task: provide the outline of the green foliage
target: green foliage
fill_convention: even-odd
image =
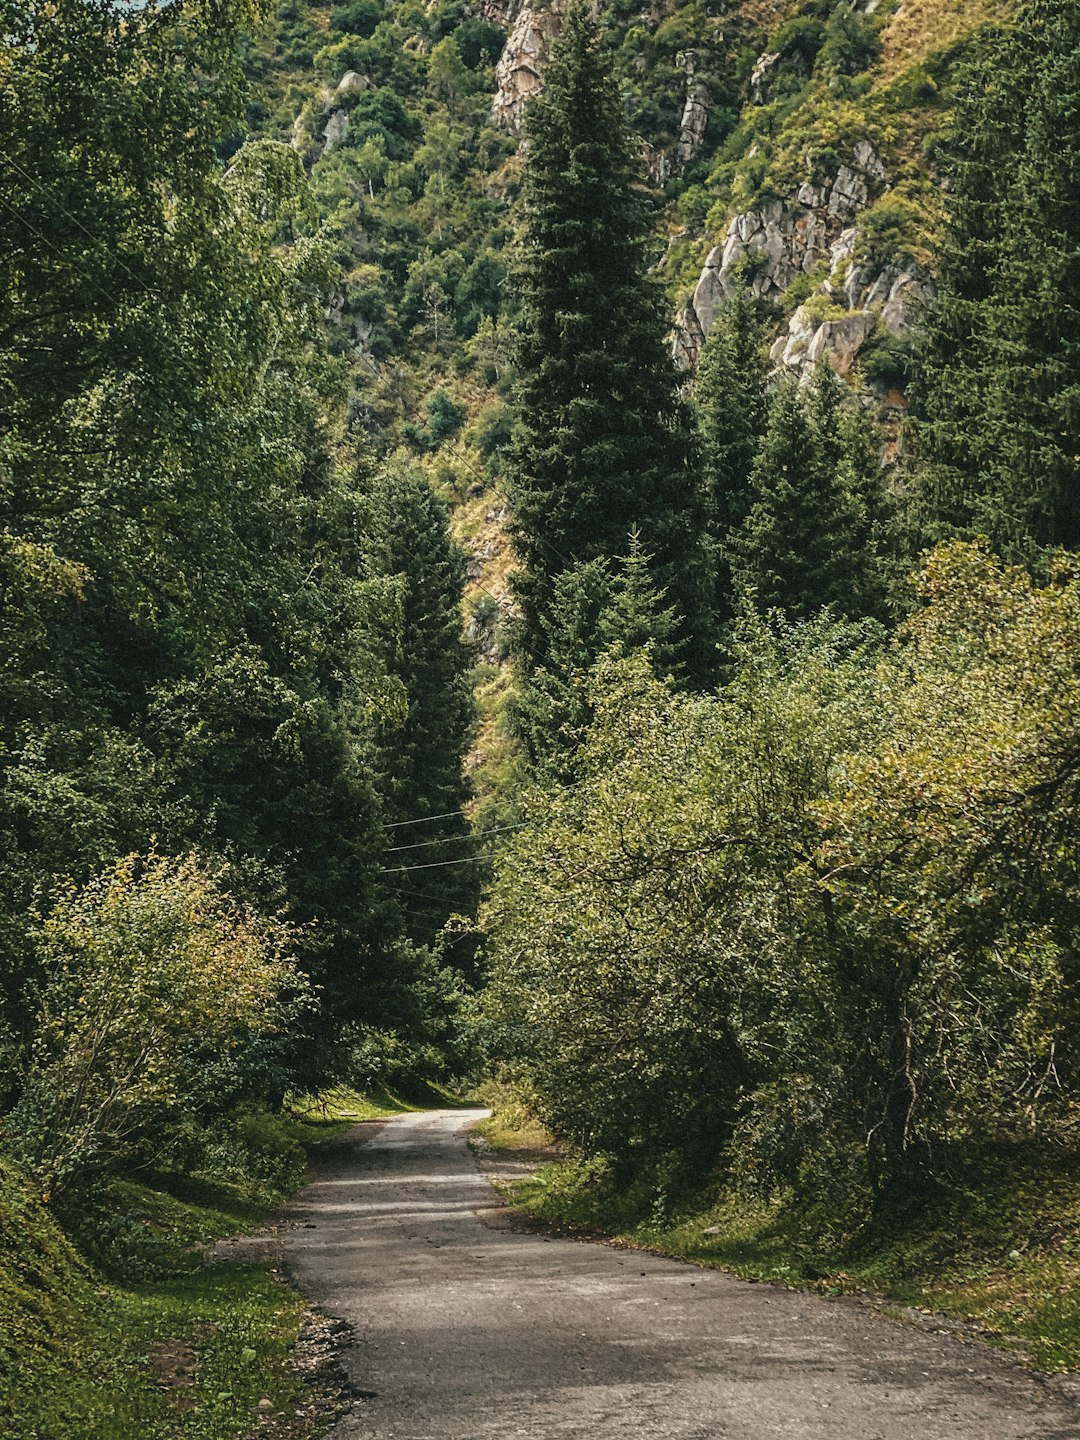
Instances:
[[[805,619],[825,605],[851,618],[887,613],[889,586],[886,557],[888,516],[873,426],[855,402],[841,398],[841,389],[831,370],[823,364],[806,392],[790,381],[776,392],[769,406],[768,427],[756,455],[749,482],[749,503],[740,528],[729,541],[733,575],[760,610],[782,609],[792,618]]]
[[[374,32],[381,16],[381,7],[377,0],[348,0],[348,3],[334,6],[331,12],[330,29],[335,32],[370,38]]]
[[[1040,546],[1080,545],[1080,478],[1077,471],[1080,378],[1073,341],[1078,303],[1076,251],[1080,228],[1080,188],[1075,163],[1080,72],[1080,19],[1074,9],[1034,0],[1021,6],[1015,26],[992,37],[971,65],[961,86],[947,162],[950,173],[949,220],[940,257],[941,286],[928,315],[918,363],[916,405],[921,463],[917,474],[916,517],[922,535],[984,534],[1007,553],[1030,558]]]
[[[785,21],[773,38],[772,48],[795,65],[803,75],[809,75],[814,65],[815,60],[825,40],[826,30],[820,19],[811,14],[798,14]]]
[[[880,269],[890,264],[909,263],[917,258],[924,232],[926,211],[933,203],[919,186],[901,185],[889,191],[860,215],[854,259]]]
[[[381,892],[380,738],[404,712],[405,692],[387,657],[401,642],[398,584],[379,568],[370,495],[349,476],[345,370],[324,345],[324,315],[338,285],[336,232],[321,225],[300,154],[274,137],[236,148],[232,137],[243,95],[237,55],[246,7],[172,6],[120,16],[113,6],[33,6],[3,10],[4,105],[0,128],[12,178],[0,273],[11,299],[0,354],[4,670],[0,682],[0,832],[7,862],[0,885],[3,1104],[14,1103],[29,1072],[23,1112],[41,1109],[37,1131],[54,1120],[48,1096],[67,1037],[47,1039],[50,954],[37,940],[38,917],[133,853],[228,855],[237,913],[285,915],[299,966],[319,1000],[276,1037],[272,1000],[243,1043],[204,1052],[197,1093],[155,1084],[162,1105],[187,1099],[200,1115],[242,1101],[278,1102],[290,1083],[320,1078],[340,1059],[342,1027],[360,1023],[391,1028],[421,997],[402,998],[416,972],[394,900]],[[421,139],[414,114],[391,89],[377,87],[357,96],[348,145],[371,187]],[[183,962],[163,941],[155,963]],[[177,1065],[188,1066],[187,1044],[174,1035]]]
[[[444,391],[440,390],[430,396],[426,405],[428,429],[433,442],[437,445],[457,434],[464,423],[467,415],[465,408],[457,403]]]
[[[856,75],[868,69],[880,59],[882,48],[878,24],[872,16],[855,13],[842,4],[834,10],[825,29],[823,42],[817,54],[817,64],[825,71],[844,76]]]
[[[522,610],[521,649],[529,665],[546,659],[545,625],[552,612],[558,575],[578,564],[608,559],[624,552],[630,532],[637,529],[658,583],[681,613],[684,639],[706,645],[702,565],[695,537],[701,533],[701,501],[688,456],[686,415],[676,396],[676,375],[663,345],[662,297],[646,277],[646,217],[637,185],[637,159],[596,25],[579,6],[568,13],[550,62],[543,94],[530,106],[524,193],[524,234],[519,282],[523,318],[518,352],[517,421],[509,462],[515,550],[522,567],[516,583]]]
[[[411,155],[421,135],[420,121],[409,112],[394,90],[386,86],[364,91],[351,109],[348,134],[351,144],[360,145],[366,140],[376,137],[382,141],[386,155],[392,160],[406,159]]]
[[[99,1197],[100,1210],[78,1215],[78,1243],[107,1266],[107,1275],[80,1257],[33,1186],[5,1155],[0,1155],[0,1312],[0,1421],[6,1434],[28,1440],[239,1440],[250,1432],[259,1399],[270,1398],[274,1416],[295,1411],[300,1386],[286,1359],[300,1330],[304,1303],[272,1274],[269,1264],[203,1263],[202,1248],[222,1235],[262,1225],[282,1192],[262,1193],[255,1204],[244,1195],[247,1187],[156,1176],[152,1184],[114,1181]]]
[[[755,457],[765,433],[767,418],[766,388],[767,370],[764,323],[753,301],[742,288],[719,315],[700,358],[691,397],[697,433],[699,459],[705,491],[709,532],[715,548],[716,613],[722,623],[729,623],[733,614],[735,584],[731,569],[734,541],[753,504],[751,478]]]
[[[390,671],[399,681],[407,701],[407,714],[383,739],[381,791],[390,841],[385,864],[391,868],[472,859],[468,828],[460,809],[469,795],[461,764],[472,733],[473,707],[467,681],[470,659],[461,637],[464,567],[461,554],[449,536],[446,508],[423,475],[407,469],[384,472],[371,486],[380,541],[379,564],[401,585],[402,635],[387,657]],[[469,911],[476,886],[474,865],[467,863],[419,872],[387,875],[388,889],[407,919],[410,934],[418,941],[431,942],[452,911]],[[430,428],[449,424],[454,434],[465,413],[440,391],[428,406]]]
[[[589,681],[595,717],[577,753],[573,785],[540,789],[526,804],[530,822],[501,857],[486,920],[493,937],[492,1018],[505,1055],[528,1079],[541,1120],[583,1152],[725,1165],[745,1187],[819,1198],[842,1229],[901,1199],[914,1174],[937,1174],[949,1155],[989,1136],[1068,1133],[1076,1108],[1074,936],[1080,917],[1076,856],[1079,576],[1064,564],[1046,589],[973,548],[954,547],[931,555],[923,580],[923,604],[890,649],[881,652],[868,631],[817,620],[801,627],[745,630],[733,679],[714,697],[680,697],[653,679],[641,661],[599,667]]]
[[[73,892],[54,907],[43,927],[41,1011],[21,1099],[12,1120],[17,1140],[47,1194],[56,1194],[146,1147],[165,1149],[169,1123],[175,1127],[197,1091],[197,1078],[209,1057],[281,1028],[289,1013],[284,997],[301,983],[286,949],[290,936],[280,925],[239,910],[227,899],[221,880],[191,858],[173,863],[152,855],[142,866],[131,857],[81,892]]]
[[[649,557],[643,553],[637,533],[632,533],[629,552],[614,565],[603,559],[576,565],[557,576],[551,615],[544,620],[546,661],[523,679],[516,699],[514,726],[532,761],[557,775],[565,773],[568,757],[581,744],[594,713],[588,674],[602,655],[609,663],[635,656],[657,674],[668,677],[677,669],[675,637],[679,620],[651,579]]]
[[[464,62],[470,70],[476,70],[486,64],[494,64],[498,59],[506,40],[506,30],[489,20],[474,17],[464,21],[453,31],[453,38]]]

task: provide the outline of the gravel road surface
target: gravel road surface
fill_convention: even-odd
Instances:
[[[322,1158],[312,1183],[292,1206],[282,1236],[286,1262],[303,1291],[331,1315],[350,1321],[356,1336],[342,1359],[353,1383],[369,1393],[333,1431],[332,1440],[540,1440],[678,1437],[682,1440],[1072,1440],[1080,1440],[1080,1386],[1030,1374],[982,1344],[900,1323],[854,1300],[815,1297],[601,1244],[515,1231],[465,1143],[465,1132],[482,1110],[406,1114],[379,1126],[360,1126]]]

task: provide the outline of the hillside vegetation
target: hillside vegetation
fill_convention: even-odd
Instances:
[[[531,1182],[529,1205],[746,1269],[835,1285],[871,1283],[1022,1331],[1040,1365],[1075,1364],[1080,742],[1080,10],[1048,0],[549,0],[166,0],[0,0],[0,588],[0,1220],[4,1422],[25,1440],[239,1439],[296,1398],[285,1358],[302,1310],[265,1266],[203,1266],[200,1247],[258,1219],[302,1181],[306,1118],[368,1114],[365,1100],[495,1077],[565,1151],[566,1168]]]

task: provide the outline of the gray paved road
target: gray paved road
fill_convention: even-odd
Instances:
[[[849,1300],[831,1301],[610,1247],[498,1228],[497,1199],[466,1146],[463,1133],[480,1112],[448,1111],[400,1116],[376,1131],[362,1125],[324,1160],[313,1182],[294,1206],[283,1236],[286,1260],[304,1291],[332,1315],[351,1321],[357,1338],[344,1359],[354,1383],[373,1394],[333,1431],[333,1440],[540,1440],[678,1437],[682,1440],[1061,1440],[1080,1440],[1080,1393],[1074,1383],[1031,1376],[983,1346],[901,1325]]]

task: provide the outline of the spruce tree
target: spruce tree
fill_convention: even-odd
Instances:
[[[1050,0],[1031,0],[1020,9],[1015,27],[994,35],[969,71],[958,100],[950,160],[949,222],[940,256],[940,292],[929,310],[920,349],[914,399],[920,463],[916,477],[916,522],[923,541],[954,533],[987,535],[1002,551],[1030,557],[1040,545],[1080,546],[1080,250],[1080,8]]]
[[[885,502],[874,493],[880,486],[880,466],[875,477],[863,420],[828,367],[822,366],[807,389],[789,381],[775,393],[769,411],[768,427],[751,474],[752,505],[733,544],[735,574],[761,611],[780,608],[793,619],[804,619],[826,606],[852,618],[884,612],[886,598],[878,532]]]
[[[674,677],[679,671],[676,642],[678,617],[652,579],[650,558],[642,549],[639,536],[633,532],[627,554],[614,562],[599,558],[570,567],[555,578],[552,608],[544,617],[545,663],[534,667],[519,688],[514,715],[516,730],[532,762],[557,778],[572,778],[572,753],[582,744],[594,715],[588,686],[595,663],[602,658],[622,659],[644,654],[657,676]]]
[[[464,580],[464,560],[449,534],[446,508],[421,473],[403,469],[382,474],[372,485],[381,570],[401,580],[402,625],[390,648],[389,670],[401,682],[408,708],[403,723],[383,736],[381,789],[389,839],[388,868],[428,864],[439,868],[387,875],[387,885],[398,900],[411,938],[423,943],[431,941],[452,911],[468,909],[474,897],[473,865],[439,863],[469,859],[469,828],[461,809],[469,795],[462,762],[471,736],[473,716],[468,676],[470,659],[461,634],[461,605]]]
[[[764,330],[756,303],[747,290],[740,290],[720,313],[701,354],[692,393],[699,465],[704,489],[708,532],[712,546],[716,614],[720,624],[731,619],[733,612],[732,544],[752,506],[751,472],[767,423],[767,365]]]
[[[690,456],[688,418],[677,397],[677,373],[664,345],[667,320],[664,297],[647,275],[647,213],[640,187],[638,155],[596,21],[580,6],[569,10],[547,69],[544,90],[528,108],[524,199],[525,222],[520,277],[522,316],[518,353],[517,422],[510,460],[513,540],[521,568],[516,583],[522,614],[521,645],[526,669],[545,660],[558,575],[578,564],[623,555],[633,530],[652,559],[654,578],[683,616],[683,641],[693,637],[698,665],[704,664],[707,581],[702,543],[703,509]]]

